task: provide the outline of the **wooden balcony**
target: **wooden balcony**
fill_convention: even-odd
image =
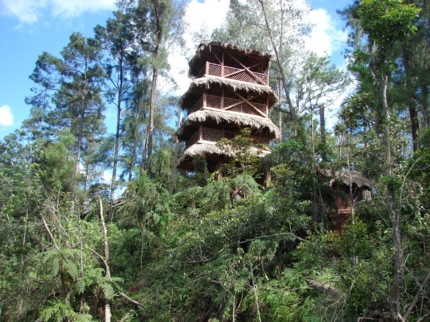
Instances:
[[[186,148],[188,148],[192,145],[203,141],[216,143],[217,142],[224,138],[231,139],[240,134],[236,132],[226,131],[223,129],[217,129],[199,126],[199,128],[191,137],[186,143]],[[270,145],[270,138],[266,137],[254,136],[250,136],[253,140],[253,145]]]
[[[265,74],[252,71],[247,68],[236,68],[213,63],[207,61],[205,65],[197,75],[196,78],[207,76],[215,76],[255,84],[269,86],[269,79],[268,74]]]
[[[252,102],[245,100],[231,98],[207,94],[203,93],[202,97],[198,100],[190,110],[188,114],[190,114],[199,110],[203,110],[207,108],[211,108],[229,111],[248,114],[263,117],[268,117],[268,109],[267,104]]]

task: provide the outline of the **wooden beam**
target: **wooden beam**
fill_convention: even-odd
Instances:
[[[266,114],[262,112],[256,107],[247,99],[240,95],[239,93],[235,92],[234,91],[235,95],[236,95],[241,98],[244,102],[248,103],[252,108],[264,117],[268,117],[265,115]]]
[[[222,60],[220,60],[220,58],[218,56],[216,51],[214,51],[213,54],[214,56],[217,60],[219,64],[222,64]],[[218,53],[220,52],[219,50]]]
[[[253,65],[248,68],[246,67],[244,67],[244,68],[230,74],[226,75],[227,76],[225,77],[230,76],[237,74],[246,70],[247,69],[252,68],[261,64],[255,64],[257,65]],[[253,73],[252,71],[249,72]],[[241,63],[239,62],[238,62],[239,64]],[[244,66],[243,64],[242,67]]]
[[[264,85],[268,85],[267,84],[251,71],[250,71],[248,67],[247,67],[244,65],[239,61],[232,55],[228,53],[227,54],[241,66],[243,67],[245,71],[247,71],[249,75],[259,82],[260,82]],[[254,65],[250,67],[251,68],[263,64],[261,63]],[[229,76],[231,75],[228,75],[225,77]]]
[[[207,97],[205,91],[203,94],[203,106],[202,110],[204,110],[207,106]]]
[[[222,57],[221,68],[221,77],[224,77],[224,73],[225,57],[225,53],[223,49],[222,53]]]

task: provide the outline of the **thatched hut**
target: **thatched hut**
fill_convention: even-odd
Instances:
[[[340,171],[335,174],[330,182],[332,189],[339,192],[336,196],[334,202],[335,202],[336,210],[331,212],[332,226],[332,230],[341,230],[343,225],[348,221],[352,214],[352,207],[355,202],[366,200],[370,200],[372,196],[371,190],[374,185],[372,181],[360,174],[348,171]]]

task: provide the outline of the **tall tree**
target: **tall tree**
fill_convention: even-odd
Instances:
[[[322,145],[326,145],[325,114],[325,109],[332,105],[349,83],[350,80],[346,72],[337,69],[334,64],[330,65],[329,57],[319,57],[314,53],[310,53],[303,64],[302,76],[298,78],[297,83],[296,105],[299,107],[299,111],[304,110],[310,111],[312,116],[315,110],[318,110],[320,117],[320,137]],[[312,147],[315,141],[312,138]]]
[[[393,67],[393,52],[394,46],[397,42],[405,40],[416,31],[416,27],[413,22],[420,10],[414,6],[397,1],[393,1],[363,0],[358,11],[361,25],[364,31],[368,34],[371,48],[371,62],[370,66],[374,76],[380,85],[381,100],[383,108],[384,142],[385,148],[385,173],[388,177],[393,175],[390,127],[390,110],[387,92],[390,79]],[[396,198],[396,189],[395,178],[391,178],[392,182],[389,184],[388,191],[390,213],[392,224],[395,255],[395,277],[393,283],[393,294],[391,300],[392,304],[391,307],[393,318],[397,320],[403,320],[400,310],[400,302],[402,278],[404,269],[403,256],[403,251],[401,243],[400,228],[400,211],[398,207],[399,202]]]
[[[132,51],[132,47],[135,41],[135,35],[130,24],[130,15],[121,11],[116,11],[114,14],[114,19],[109,19],[106,23],[106,27],[98,26],[95,29],[95,43],[107,53],[106,58],[99,62],[103,67],[110,86],[107,92],[108,102],[113,104],[116,108],[117,112],[116,123],[116,129],[114,139],[112,170],[112,176],[110,192],[111,207],[109,215],[112,218],[114,195],[117,185],[117,175],[121,142],[121,125],[124,101],[132,87],[130,79],[130,72],[131,68],[130,59],[130,54]]]
[[[167,61],[168,49],[181,42],[184,26],[183,19],[185,2],[181,2],[152,0],[123,0],[118,5],[130,15],[132,30],[135,35],[136,43],[134,47],[139,56],[146,58],[151,68],[151,82],[149,102],[149,119],[147,127],[147,142],[142,153],[142,170],[148,167],[147,163],[153,151],[154,121],[155,113],[155,109],[157,102],[157,88],[160,75],[165,74],[169,67]]]
[[[81,172],[82,153],[91,146],[90,142],[99,140],[105,129],[103,122],[104,105],[101,99],[101,88],[103,81],[103,72],[97,62],[100,57],[100,49],[79,33],[74,33],[70,38],[70,42],[61,53],[61,59],[45,52],[37,60],[35,69],[30,78],[41,88],[33,88],[34,95],[26,99],[27,104],[33,105],[33,118],[25,122],[25,126],[31,130],[35,129],[34,122],[42,126],[55,137],[63,127],[69,127],[71,133],[75,136],[74,152],[76,156],[75,163],[75,186],[73,194],[74,200],[78,174]],[[35,135],[44,134],[36,130]]]
[[[212,37],[219,40],[233,42],[243,46],[270,52],[274,54],[274,67],[275,75],[271,79],[281,83],[284,101],[280,103],[281,108],[290,115],[295,131],[297,130],[299,112],[294,102],[293,94],[296,74],[299,74],[303,62],[302,55],[304,48],[304,37],[311,28],[304,18],[306,14],[310,9],[305,1],[282,0],[278,1],[270,0],[249,0],[245,2],[240,2],[235,0],[230,2],[230,7],[225,27],[215,31]]]

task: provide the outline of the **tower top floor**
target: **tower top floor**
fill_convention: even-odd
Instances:
[[[269,76],[270,60],[272,56],[268,53],[246,48],[232,44],[223,42],[203,42],[199,45],[194,57],[190,60],[189,65],[190,69],[188,74],[193,78],[198,78],[208,76],[214,76],[226,78],[232,80],[246,82],[265,86],[269,86]]]

